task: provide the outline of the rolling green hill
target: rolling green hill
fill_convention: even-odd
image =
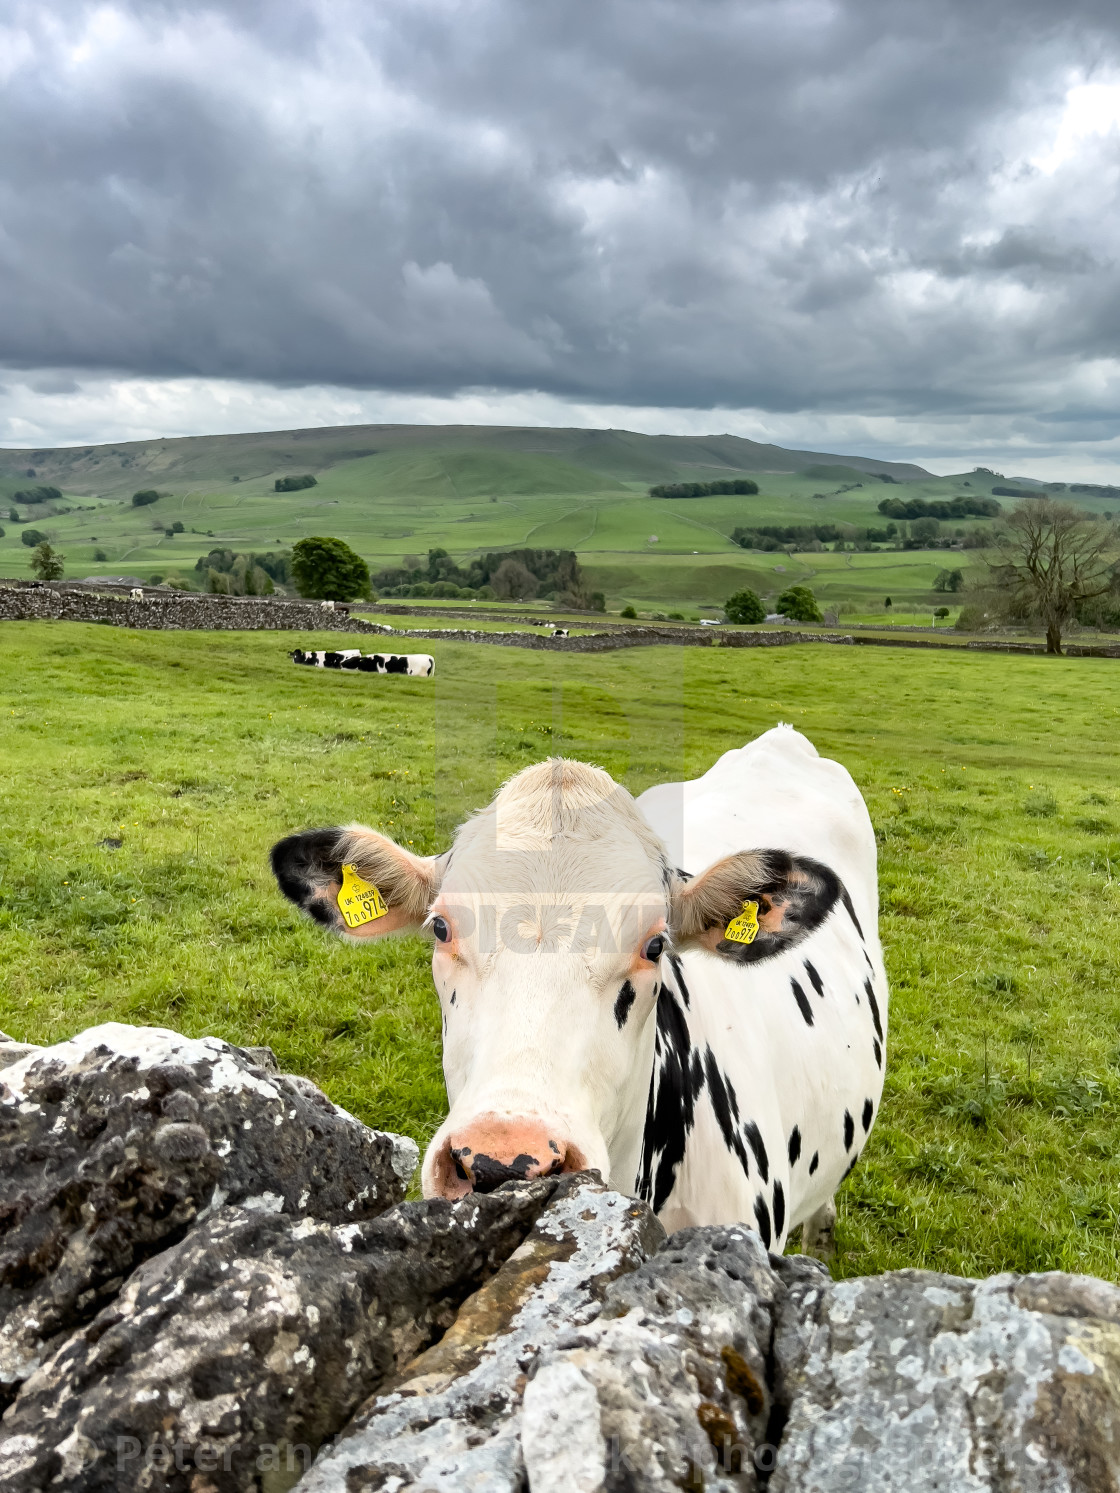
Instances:
[[[0,451],[0,478],[4,495],[24,484],[27,468],[34,468],[37,479],[76,494],[121,495],[148,484],[229,483],[304,471],[316,473],[371,457],[408,458],[423,472],[438,475],[447,459],[445,479],[453,488],[460,468],[468,484],[488,481],[487,472],[519,482],[516,492],[597,490],[625,482],[645,484],[738,472],[797,472],[815,465],[837,464],[862,473],[887,473],[901,482],[929,477],[920,466],[791,450],[727,435],[705,437],[651,436],[626,431],[472,426],[356,426],[184,438],[81,447]]]
[[[650,436],[626,431],[497,427],[362,426],[186,438],[71,448],[0,450],[0,575],[27,575],[30,553],[20,536],[29,527],[45,532],[66,557],[66,575],[77,579],[94,574],[193,575],[195,561],[216,544],[241,551],[284,549],[308,534],[334,534],[352,544],[376,570],[442,545],[461,563],[475,553],[524,546],[576,549],[594,587],[606,591],[610,605],[720,604],[731,590],[748,583],[776,596],[790,574],[809,579],[827,600],[876,598],[881,592],[925,606],[942,555],[797,556],[782,572],[783,557],[742,551],[728,537],[734,528],[768,523],[882,525],[876,506],[886,496],[947,498],[963,491],[986,495],[999,479],[980,473],[938,478],[913,465],[764,445],[734,436]],[[651,484],[733,476],[749,473],[760,486],[759,494],[678,500],[649,498]],[[39,485],[56,486],[64,495],[59,503],[16,504],[16,521],[7,516],[15,493]],[[316,486],[277,494],[277,477],[314,474]],[[136,509],[130,495],[146,487],[160,491],[159,502]]]

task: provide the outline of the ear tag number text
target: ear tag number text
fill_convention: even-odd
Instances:
[[[388,908],[378,889],[359,875],[352,864],[343,864],[342,869],[342,882],[337,899],[338,906],[348,928],[355,929],[387,914]]]
[[[725,940],[745,945],[751,944],[755,939],[759,930],[758,915],[758,903],[753,901],[744,901],[740,914],[730,921],[723,932]]]

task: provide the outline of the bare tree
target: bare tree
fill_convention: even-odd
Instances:
[[[537,580],[523,563],[515,559],[506,557],[491,576],[490,583],[498,599],[511,599],[518,600],[531,599],[537,595]]]
[[[1062,635],[1084,601],[1120,589],[1120,568],[1113,557],[1116,546],[1107,529],[1084,512],[1067,503],[1040,496],[1022,501],[1008,518],[1006,530],[997,537],[998,558],[988,560],[991,581],[1009,614],[1018,618],[1037,618],[1045,627],[1048,654],[1062,654]]]

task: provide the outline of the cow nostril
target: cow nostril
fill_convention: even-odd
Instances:
[[[458,1154],[453,1152],[452,1156],[456,1177],[462,1181],[470,1182],[470,1175],[464,1167]]]

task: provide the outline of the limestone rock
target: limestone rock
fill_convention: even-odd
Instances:
[[[90,1320],[145,1258],[181,1238],[191,1223],[224,1202],[339,1224],[374,1216],[401,1199],[418,1155],[413,1141],[367,1129],[306,1081],[261,1068],[243,1051],[214,1038],[191,1040],[157,1028],[138,1028],[111,1023],[49,1048],[34,1050],[0,1072],[0,1408],[63,1334]]]
[[[9,1067],[41,1049],[36,1045],[19,1042],[4,1032],[0,1032],[0,1070]]]
[[[536,1397],[534,1430],[523,1453],[523,1402],[532,1374],[549,1361],[553,1350],[582,1341],[585,1330],[599,1317],[610,1283],[642,1263],[665,1236],[648,1207],[609,1190],[593,1174],[559,1178],[553,1198],[525,1240],[490,1281],[464,1303],[451,1330],[360,1411],[341,1438],[300,1483],[300,1493],[356,1493],[392,1487],[394,1492],[457,1493],[524,1489],[527,1473],[533,1493],[601,1487],[605,1451],[595,1411],[595,1389],[561,1364],[559,1386],[569,1392],[550,1428],[535,1415],[555,1398],[546,1379]]]
[[[836,1284],[818,1295],[801,1363],[787,1365],[792,1400],[769,1493],[834,1493],[855,1488],[864,1493],[1005,1493],[1107,1493],[1120,1488],[1120,1290],[1100,1280],[1066,1275],[997,1276],[984,1281],[906,1270]]]
[[[676,1493],[679,1488],[732,1489],[750,1493],[774,1463],[770,1437],[778,1434],[785,1410],[776,1394],[772,1352],[777,1311],[797,1293],[818,1292],[829,1282],[826,1271],[813,1260],[771,1260],[757,1235],[743,1227],[685,1229],[672,1236],[656,1255],[607,1287],[599,1315],[584,1325],[542,1344],[525,1394],[521,1428],[522,1455],[531,1493],[562,1493],[567,1488]]]
[[[321,1445],[380,1383],[449,1327],[462,1300],[514,1252],[558,1185],[551,1178],[464,1200],[405,1204],[374,1220],[342,1225],[225,1205],[192,1228],[184,1240],[138,1266],[111,1305],[68,1339],[25,1384],[0,1425],[0,1484],[7,1493],[25,1493],[64,1483],[69,1493],[150,1487],[177,1493],[210,1488],[226,1493],[257,1493],[264,1473],[276,1473],[287,1488]]]

